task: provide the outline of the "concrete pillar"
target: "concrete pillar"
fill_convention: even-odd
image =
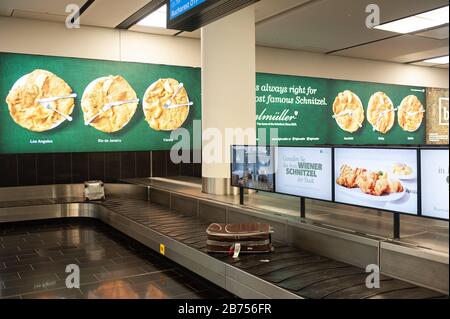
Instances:
[[[202,158],[203,192],[220,195],[231,193],[230,180],[230,145],[235,144],[255,144],[256,115],[255,90],[256,81],[255,58],[255,9],[252,5],[213,23],[203,28],[201,36],[202,70],[202,129],[204,134],[202,144]],[[248,135],[244,134],[238,130],[234,130],[235,136],[231,139],[226,139],[226,132],[230,133],[230,129],[240,129],[254,132]],[[220,140],[216,139],[218,134],[222,135]]]

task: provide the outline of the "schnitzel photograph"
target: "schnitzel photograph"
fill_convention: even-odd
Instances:
[[[334,184],[336,201],[341,203],[373,208],[389,211],[399,211],[404,213],[417,214],[417,151],[408,149],[389,149],[361,148],[337,148],[335,151],[335,179]]]

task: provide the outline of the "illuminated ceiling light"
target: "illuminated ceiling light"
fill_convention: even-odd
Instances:
[[[164,28],[164,30],[167,26],[167,5],[164,5],[158,9],[147,16],[137,23],[137,25],[149,27]]]
[[[435,58],[425,60],[422,62],[433,64],[449,64],[449,57],[448,55],[446,56]]]
[[[398,33],[404,34],[411,33],[432,28],[449,23],[449,6],[444,7],[426,12],[409,17],[386,23],[375,27],[376,29]]]

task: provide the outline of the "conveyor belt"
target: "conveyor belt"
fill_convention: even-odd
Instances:
[[[381,287],[377,289],[368,289],[365,284],[367,275],[364,269],[316,255],[276,241],[274,252],[266,254],[255,254],[241,255],[238,259],[234,259],[227,255],[211,254],[216,258],[222,261],[300,296],[304,298],[372,298],[376,299],[393,298],[446,298],[443,294],[402,281],[381,275]],[[197,218],[185,216],[165,208],[159,205],[136,199],[118,199],[110,198],[102,204],[107,208],[136,222],[146,225],[154,230],[196,249],[206,253],[206,229],[208,225]]]

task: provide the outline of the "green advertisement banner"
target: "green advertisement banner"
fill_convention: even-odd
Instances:
[[[138,63],[44,56],[20,54],[0,53],[0,153],[27,153],[72,152],[122,151],[168,150],[178,141],[171,139],[171,131],[181,128],[187,129],[192,137],[194,126],[194,120],[201,120],[201,72],[199,68],[194,68]],[[51,72],[65,82],[77,95],[71,116],[73,121],[64,120],[43,131],[33,131],[25,127],[34,121],[26,119],[23,124],[14,119],[6,100],[15,83],[25,75],[39,69]],[[129,84],[139,100],[137,107],[130,119],[113,119],[122,122],[124,126],[113,132],[98,129],[91,125],[86,125],[86,121],[81,104],[83,93],[88,85],[94,80],[110,76],[120,75]],[[157,123],[147,120],[143,108],[144,93],[159,79],[176,86],[181,82],[184,86],[184,91],[180,85],[178,94],[183,95],[191,104],[187,111],[180,115],[177,123],[170,117],[164,118],[164,113],[159,117],[166,122]],[[24,119],[23,110],[16,110],[14,116]],[[28,103],[41,112],[39,104],[33,101]],[[169,130],[154,129],[156,125],[164,125]],[[165,98],[177,93],[167,90]],[[172,100],[182,101],[178,96]],[[162,82],[163,87],[167,87],[166,82]],[[121,106],[114,106],[118,111]],[[175,110],[177,105],[172,105]]]
[[[192,138],[195,120],[201,120],[201,69],[195,68],[150,64],[5,53],[0,53],[0,153],[27,153],[167,150],[178,141],[171,139],[171,133],[178,128],[187,129]],[[257,73],[256,100],[257,111],[256,120],[258,129],[278,129],[276,140],[280,146],[301,145],[371,145],[411,145],[424,144],[426,136],[425,118],[426,98],[425,88],[384,84],[294,76]],[[63,80],[77,96],[74,100],[73,110],[70,114],[74,121],[63,120],[41,131],[30,129],[28,124],[16,119],[24,114],[11,107],[11,92],[21,81],[23,76],[37,70],[48,71]],[[117,130],[110,132],[86,124],[87,116],[82,109],[82,97],[91,81],[110,76],[119,76],[129,84],[139,101],[134,114]],[[147,118],[143,102],[146,92],[161,79],[173,81],[171,85],[184,84],[185,102],[192,103],[181,122],[173,123],[173,119],[167,118],[162,130],[155,128],[161,123],[156,124]],[[44,105],[32,101],[31,105],[40,112],[44,112]],[[172,93],[161,98],[160,107],[171,97]],[[271,137],[266,130],[266,144]],[[55,115],[51,109],[47,113]]]
[[[258,73],[256,80],[256,101],[257,113],[256,120],[258,129],[278,128],[278,136],[272,138],[281,146],[322,145],[330,144],[337,145],[416,145],[425,143],[425,113],[426,103],[425,88],[373,83],[270,74]],[[270,139],[268,131],[266,131],[266,144]]]

